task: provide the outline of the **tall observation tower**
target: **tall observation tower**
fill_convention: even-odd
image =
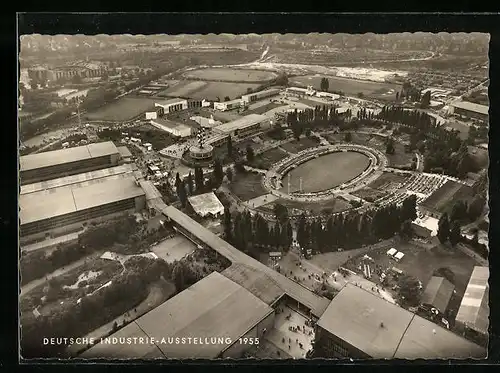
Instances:
[[[212,145],[206,144],[206,132],[202,127],[198,132],[196,136],[197,141],[197,145],[193,145],[189,150],[190,157],[195,160],[204,161],[208,161],[212,159],[213,155],[213,149]]]

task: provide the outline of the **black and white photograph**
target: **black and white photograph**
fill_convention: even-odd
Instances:
[[[206,34],[27,34],[19,35],[18,110],[19,156],[19,306],[20,354],[23,359],[225,359],[410,359],[487,359],[489,335],[489,173],[489,33],[406,32],[402,33]]]

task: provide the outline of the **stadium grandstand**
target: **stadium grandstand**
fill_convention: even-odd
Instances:
[[[419,209],[423,214],[431,216],[438,219],[440,218],[442,214],[452,207],[453,201],[459,200],[474,194],[473,189],[469,186],[450,180],[449,180],[442,184],[429,195],[424,201],[419,204]]]
[[[400,359],[418,359],[485,358],[487,353],[485,349],[413,313],[383,299],[372,293],[353,284],[346,284],[334,298],[327,309],[317,323],[314,356],[327,358]]]
[[[211,274],[126,326],[110,336],[108,340],[136,337],[156,341],[151,343],[106,343],[106,340],[95,345],[80,356],[86,358],[169,358],[173,359],[188,358],[198,359],[229,358],[239,358],[252,345],[248,343],[240,343],[239,339],[244,337],[248,340],[262,337],[266,330],[270,330],[274,323],[274,310],[247,290],[218,272],[212,272]],[[203,307],[193,307],[196,303]]]
[[[21,185],[43,181],[60,177],[97,170],[118,165],[120,158],[120,154],[113,142],[102,142],[77,147],[21,156],[20,159],[20,169]]]
[[[278,95],[279,94],[281,90],[278,88],[271,88],[273,89],[269,89],[245,95],[241,96],[241,101],[245,104],[249,104],[251,103],[259,100],[265,98]]]

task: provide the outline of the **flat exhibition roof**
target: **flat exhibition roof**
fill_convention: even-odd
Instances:
[[[126,164],[118,166],[112,167],[64,177],[53,179],[31,184],[21,185],[20,194],[32,193],[42,191],[54,188],[58,188],[75,184],[90,182],[92,180],[104,178],[108,178],[112,176],[117,176],[121,175],[125,176],[133,171],[137,170],[137,166],[132,164]]]
[[[231,132],[238,129],[242,129],[268,120],[267,116],[256,114],[250,114],[239,119],[226,123],[220,125],[214,128],[217,130],[224,132]]]
[[[208,214],[213,214],[215,215],[224,212],[224,207],[220,201],[214,193],[215,192],[206,193],[189,197],[188,196],[188,200],[194,211],[198,214],[202,216],[206,216]]]
[[[383,359],[398,358],[403,359],[476,358],[486,357],[485,349],[429,321],[352,284],[347,284],[335,297],[328,308],[318,322],[318,326],[324,329],[375,359]]]
[[[347,284],[334,298],[325,312],[318,321],[318,325],[358,349],[366,353],[373,358],[387,359],[392,358],[404,334],[414,315],[408,311],[395,305],[352,284]]]
[[[487,106],[465,101],[458,101],[452,104],[452,106],[456,108],[459,108],[470,111],[486,115],[488,115],[489,107]]]
[[[120,336],[127,337],[139,334],[153,338],[158,341],[169,338],[197,338],[202,339],[214,337],[229,338],[231,342],[215,343],[156,343],[156,348],[160,350],[163,356],[167,358],[215,358],[227,348],[250,330],[264,318],[272,313],[273,309],[239,285],[217,272],[211,274],[125,327],[118,332]],[[97,344],[82,355],[82,357],[138,357],[136,351],[136,345],[125,345]]]
[[[64,187],[50,189],[46,191],[42,191],[21,195],[19,199],[20,213],[19,213],[21,225],[27,224],[106,204],[140,196],[146,194],[137,184],[134,176],[120,178],[104,178],[91,181],[88,185],[75,184]]]
[[[113,142],[109,141],[108,142],[96,143],[87,145],[35,154],[26,155],[20,157],[20,172],[31,170],[62,164],[74,162],[92,158],[115,154],[119,154],[118,150]]]

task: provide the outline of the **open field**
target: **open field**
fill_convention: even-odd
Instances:
[[[205,86],[193,93],[188,97],[195,99],[206,99],[212,101],[218,99],[219,97],[222,102],[227,95],[231,99],[235,99],[247,93],[247,89],[250,88],[254,90],[258,89],[259,84],[243,83],[219,82],[208,82]]]
[[[205,99],[213,101],[219,98],[222,102],[227,95],[230,99],[234,99],[242,95],[247,93],[248,88],[255,90],[259,88],[261,84],[249,83],[217,82],[200,81],[177,80],[175,81],[169,81],[169,88],[162,91],[157,94],[158,97],[188,97],[194,99]]]
[[[273,202],[266,205],[260,207],[261,210],[268,213],[274,213],[273,206],[278,203],[283,205],[289,209],[290,213],[299,213],[303,211],[310,211],[314,215],[318,215],[323,213],[328,214],[337,212],[344,211],[352,207],[348,202],[344,200],[339,198],[335,198],[330,200],[318,202],[303,202],[293,201],[285,199],[279,199]]]
[[[244,174],[235,174],[233,180],[229,186],[230,191],[242,200],[246,201],[254,198],[268,193],[262,184],[262,175],[249,172]]]
[[[476,263],[473,258],[468,256],[457,249],[450,249],[438,244],[431,248],[423,248],[411,242],[409,243],[397,243],[394,247],[405,254],[404,258],[398,264],[386,255],[388,248],[378,249],[369,253],[370,257],[374,259],[375,264],[380,266],[385,269],[395,266],[407,274],[415,277],[421,281],[424,289],[436,270],[443,268],[449,269],[453,274],[448,280],[454,284],[457,295],[462,296],[467,286],[471,274]],[[358,271],[357,267],[361,259],[359,256],[346,263],[346,267]],[[371,281],[379,281],[374,276]]]
[[[470,202],[474,195],[474,191],[471,187],[457,183],[453,181],[447,181],[442,187],[438,189],[427,199],[421,205],[440,212],[445,212],[452,208],[454,202],[459,200],[466,201]]]
[[[269,102],[269,103],[260,106],[253,109],[248,110],[243,113],[244,115],[255,114],[263,114],[273,109],[285,106],[287,105],[273,102]]]
[[[298,153],[303,150],[317,146],[318,144],[317,140],[311,139],[306,137],[302,137],[299,141],[293,140],[292,141],[285,144],[281,145],[282,148],[291,153]]]
[[[155,100],[150,98],[125,97],[119,99],[96,110],[86,113],[84,117],[89,120],[98,121],[100,120],[105,121],[125,121],[130,120],[140,115],[146,111],[154,107]]]
[[[303,192],[317,192],[333,188],[346,182],[354,178],[365,170],[369,164],[369,158],[360,153],[354,152],[335,152],[311,160],[301,164],[289,172],[290,176],[290,192],[298,191],[300,187],[300,179],[302,179],[302,188]],[[288,180],[288,174],[284,176],[284,181]],[[281,191],[287,191],[287,185]]]
[[[329,79],[329,91],[339,91],[349,96],[357,96],[359,92],[368,97],[382,100],[393,101],[395,98],[395,94],[401,90],[401,86],[391,83],[367,81],[344,78],[334,76],[316,75],[305,75],[292,78],[290,83],[302,86],[307,86],[311,85],[316,89],[320,89],[321,78],[325,77]]]
[[[186,256],[190,254],[196,250],[196,246],[184,236],[178,235],[160,242],[156,245],[150,248],[156,255],[167,262],[172,262],[180,260]]]
[[[277,148],[274,148],[258,155],[257,155],[253,161],[250,165],[254,167],[267,170],[271,167],[276,163],[290,155],[285,152]]]
[[[276,77],[278,75],[270,71],[267,71],[248,69],[220,68],[208,68],[204,69],[199,69],[186,72],[183,76],[189,79],[198,79],[210,81],[242,82],[259,82],[268,81]]]

